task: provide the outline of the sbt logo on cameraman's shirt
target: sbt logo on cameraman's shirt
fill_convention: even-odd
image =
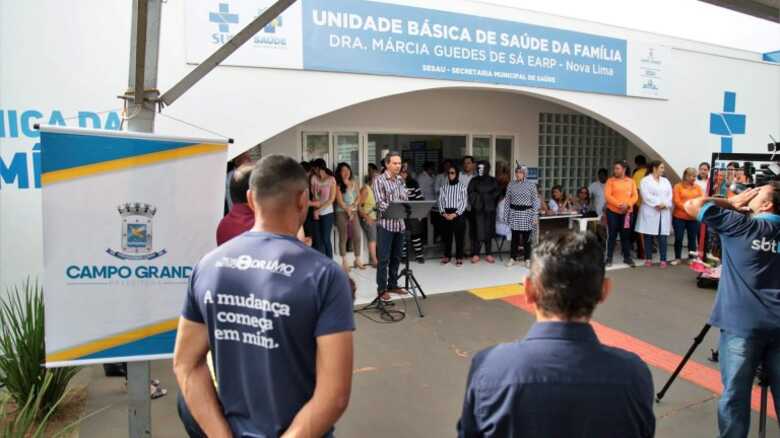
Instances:
[[[768,252],[777,254],[780,253],[780,242],[773,240],[767,240],[765,237],[760,240],[756,239],[752,241],[751,249],[757,251]]]

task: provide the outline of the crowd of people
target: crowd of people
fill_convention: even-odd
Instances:
[[[685,211],[684,204],[689,200],[710,194],[727,198],[734,196],[736,186],[751,184],[750,164],[730,163],[711,178],[709,163],[683,169],[681,181],[673,186],[665,176],[666,166],[660,161],[648,162],[642,154],[635,157],[633,172],[626,161],[615,161],[610,177],[606,168],[599,169],[593,183],[579,188],[574,196],[567,195],[560,185],[553,186],[546,201],[535,182],[527,181],[527,168],[518,164],[511,179],[502,169],[492,177],[490,163],[465,156],[458,164],[448,159],[438,164],[425,162],[420,172],[415,174],[410,163],[402,161],[399,153],[392,153],[379,167],[369,164],[364,181],[358,182],[349,163],[338,163],[334,174],[323,159],[300,163],[307,173],[310,197],[306,220],[299,234],[302,240],[329,258],[334,257],[333,228],[335,224],[341,267],[347,274],[352,269],[378,268],[377,281],[381,296],[388,298],[388,291],[406,293],[396,285],[396,260],[408,257],[403,234],[407,226],[411,232],[412,250],[408,256],[418,263],[425,263],[425,244],[428,240],[428,221],[432,224],[433,240],[441,246],[441,263],[462,267],[465,261],[495,263],[493,239],[497,237],[510,241],[508,267],[518,264],[529,265],[540,216],[570,213],[599,218],[607,236],[606,265],[612,266],[617,240],[621,241],[622,260],[629,266],[655,266],[654,255],[658,254],[658,267],[664,268],[691,260],[702,240],[708,249],[717,249],[719,238],[710,232],[701,240],[697,220]],[[252,227],[254,217],[246,198],[252,163],[244,159],[228,176],[226,204],[230,207],[217,232],[217,243],[221,244]],[[436,203],[427,219],[404,221],[382,219],[379,214],[394,200],[432,200]],[[674,235],[673,258],[668,256],[668,238]],[[387,159],[398,161],[396,175],[387,164]],[[368,249],[366,264],[362,256],[364,240]],[[386,191],[389,181],[396,187],[392,193]]]
[[[333,214],[341,213],[339,229],[372,223],[378,261],[378,292],[392,293],[398,288],[397,272],[406,222],[382,215],[392,202],[425,196],[426,188],[410,183],[398,153],[389,153],[382,169],[371,170],[364,186],[357,188],[348,166],[338,166],[335,178],[322,162],[313,162],[308,170],[290,158],[272,154],[250,167],[240,166],[229,179],[232,206],[216,235],[225,242],[205,256],[193,270],[177,332],[173,368],[180,388],[179,413],[190,437],[269,436],[333,436],[334,425],[348,407],[353,371],[354,285],[332,257],[332,243],[321,234],[334,224]],[[491,347],[473,356],[457,431],[459,437],[551,436],[652,437],[655,432],[653,381],[648,366],[634,353],[601,344],[589,322],[595,308],[609,297],[612,286],[607,276],[604,240],[592,232],[570,231],[543,237],[533,252],[526,246],[524,258],[530,262],[523,290],[537,320],[524,339]],[[660,162],[645,163],[638,156],[633,174],[625,162],[615,162],[611,179],[601,169],[590,191],[579,191],[571,206],[590,202],[609,224],[608,256],[612,255],[616,234],[622,236],[624,257],[631,261],[632,227],[644,234],[637,248],[651,254],[657,242],[660,252],[670,228],[686,233],[692,220],[705,223],[721,236],[725,266],[710,324],[721,328],[721,371],[724,389],[718,408],[718,426],[722,437],[746,437],[750,423],[750,397],[755,369],[763,362],[769,374],[776,411],[780,405],[780,342],[780,307],[775,296],[780,287],[780,259],[776,245],[780,238],[780,181],[726,197],[704,197],[701,186],[717,193],[720,187],[708,184],[708,166],[683,171],[683,181],[671,188]],[[456,263],[463,260],[463,229],[471,225],[476,232],[472,248],[480,249],[485,230],[496,224],[495,216],[504,217],[518,247],[531,245],[527,230],[545,204],[520,165],[505,189],[490,177],[488,165],[464,159],[464,172],[449,165],[437,193],[438,228],[450,247],[454,238]],[[568,199],[555,192],[550,198],[559,209]],[[250,215],[255,219],[249,230],[239,231]],[[207,367],[207,354],[213,355],[214,376]]]
[[[428,218],[405,223],[384,221],[376,214],[382,211],[378,203],[387,184],[376,184],[377,178],[384,174],[389,182],[388,166],[383,161],[382,168],[369,164],[364,180],[359,182],[348,163],[337,163],[335,174],[323,159],[300,163],[308,174],[310,201],[302,238],[327,257],[334,257],[333,228],[335,224],[339,255],[343,270],[374,268],[388,269],[394,244],[400,245],[399,257],[404,260],[407,256],[403,233],[408,225],[411,233],[412,248],[408,256],[418,263],[425,263],[425,244],[428,240],[429,220],[433,231],[433,241],[441,246],[441,264],[453,263],[457,267],[462,267],[465,261],[495,263],[493,238],[501,237],[510,242],[508,266],[528,264],[540,216],[570,213],[600,218],[607,235],[606,264],[612,265],[617,239],[621,241],[623,263],[637,267],[637,259],[646,266],[654,266],[654,254],[658,253],[661,268],[687,261],[698,248],[698,223],[682,208],[686,201],[708,194],[731,197],[735,184],[750,184],[750,173],[736,162],[729,163],[725,171],[717,172],[710,185],[710,165],[706,163],[684,169],[681,181],[673,186],[665,176],[666,166],[658,160],[648,163],[643,155],[635,156],[633,173],[626,161],[615,162],[610,177],[607,169],[600,169],[591,185],[578,188],[574,196],[569,196],[559,184],[552,187],[546,200],[534,182],[527,181],[527,168],[517,165],[511,179],[503,169],[492,176],[489,162],[466,156],[458,163],[448,159],[438,164],[426,161],[417,175],[410,163],[402,161],[399,154],[398,186],[405,194],[397,200],[433,200],[435,204]],[[229,211],[216,239],[221,244],[238,232],[248,230],[253,220],[244,192],[251,165],[247,163],[230,172],[227,185]],[[383,235],[389,242],[386,267],[381,262]],[[667,253],[668,237],[674,235],[674,254],[671,260]],[[382,233],[388,224],[398,241]],[[368,257],[362,257],[364,240],[368,249]],[[709,245],[713,237],[709,235],[704,244]]]
[[[608,236],[606,263],[611,266],[617,239],[621,239],[623,262],[636,267],[635,259],[643,260],[645,266],[652,266],[654,253],[659,252],[661,269],[684,261],[690,253],[697,250],[697,222],[682,209],[685,201],[704,195],[709,188],[710,168],[709,163],[701,163],[698,168],[684,168],[681,181],[673,186],[665,176],[666,166],[658,160],[648,163],[643,155],[635,156],[633,173],[626,161],[615,162],[610,177],[608,169],[599,169],[591,185],[579,187],[572,197],[559,185],[553,186],[546,198],[534,182],[526,181],[527,168],[518,164],[511,178],[504,169],[491,176],[490,163],[467,156],[458,162],[447,159],[438,164],[426,161],[416,175],[410,162],[401,160],[398,174],[406,195],[402,200],[433,200],[435,204],[428,218],[405,223],[411,230],[412,250],[408,256],[418,263],[425,263],[424,245],[428,240],[428,221],[432,224],[433,241],[441,246],[441,264],[463,265],[465,261],[495,263],[493,239],[500,236],[510,242],[508,267],[520,263],[527,266],[540,215],[577,214],[586,217],[599,217]],[[380,235],[377,214],[377,196],[385,185],[375,185],[376,178],[388,172],[387,165],[369,164],[364,181],[358,182],[349,163],[338,163],[334,174],[322,159],[301,163],[308,173],[310,182],[310,208],[304,227],[304,235],[310,239],[314,248],[329,257],[333,257],[332,227],[336,225],[342,268],[346,271],[366,268],[361,255],[365,239],[368,249],[367,265],[379,269],[381,256],[376,244]],[[737,163],[730,163],[727,172],[720,173],[712,185],[712,193],[727,195],[733,182],[749,182]],[[668,237],[674,233],[674,258],[670,260],[667,253]],[[401,259],[407,258],[407,251],[401,235]],[[686,238],[688,253],[681,251]],[[354,256],[352,264],[347,258],[350,251]],[[394,223],[393,232],[402,227]]]

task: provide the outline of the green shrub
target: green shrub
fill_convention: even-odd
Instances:
[[[7,438],[42,438],[49,420],[61,401],[65,398],[64,394],[47,410],[42,408],[43,398],[53,381],[53,373],[46,373],[37,395],[31,392],[23,404],[16,404],[17,409],[13,412],[9,412],[9,403],[13,399],[7,396],[0,404],[0,420],[3,424],[0,428],[0,436]],[[63,436],[71,432],[79,424],[79,420],[56,432],[53,437]]]
[[[32,282],[28,279],[21,287],[16,286],[8,290],[5,297],[0,298],[0,381],[19,408],[30,405],[33,410],[32,415],[39,420],[51,414],[63,396],[71,379],[78,372],[78,368],[70,367],[47,369],[43,366],[45,359],[44,332],[44,309],[42,289],[37,282]]]

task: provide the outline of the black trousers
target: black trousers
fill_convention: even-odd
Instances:
[[[437,211],[431,211],[430,217],[433,228],[434,239],[434,243],[436,243],[437,239],[440,239],[442,235],[442,228],[441,230],[442,225],[441,225],[444,220],[440,213],[438,211],[438,206],[434,209]]]
[[[441,228],[442,230],[443,254],[445,258],[451,258],[452,250],[452,242],[454,237],[456,252],[455,259],[463,259],[464,255],[465,224],[465,218],[461,215],[452,220],[447,220],[442,218]]]
[[[511,246],[510,251],[510,255],[511,259],[516,260],[519,258],[519,248],[521,241],[524,249],[524,260],[529,260],[531,255],[532,248],[531,235],[531,231],[512,230]]]
[[[476,216],[475,212],[469,210],[465,212],[466,226],[468,234],[469,252],[469,256],[476,254],[479,254],[479,248],[474,248],[470,245],[477,240],[477,231]]]
[[[623,255],[624,262],[628,262],[631,261],[631,246],[632,230],[624,228],[625,214],[618,214],[607,209],[608,230],[607,255],[607,261],[611,262],[613,258],[617,238],[620,234],[621,244],[621,248]]]

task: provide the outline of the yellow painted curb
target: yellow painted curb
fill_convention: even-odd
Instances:
[[[524,293],[523,286],[519,284],[510,284],[508,285],[496,286],[484,288],[473,289],[468,291],[484,300],[492,300],[499,299],[511,296],[520,295]]]

